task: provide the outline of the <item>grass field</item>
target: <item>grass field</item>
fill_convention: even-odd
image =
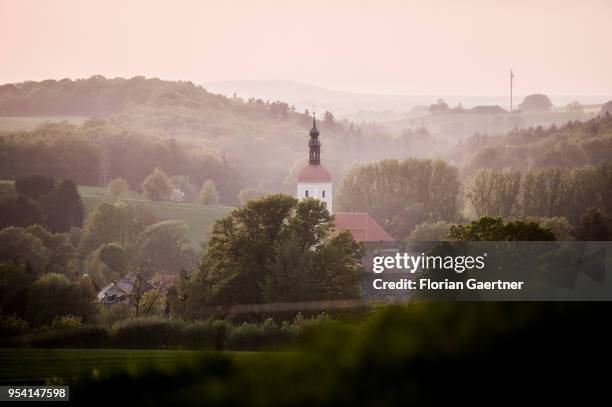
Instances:
[[[187,224],[188,228],[187,236],[196,249],[198,247],[207,240],[208,233],[215,220],[219,219],[229,213],[234,208],[227,206],[204,206],[199,204],[172,202],[152,202],[147,199],[141,194],[134,191],[129,191],[122,200],[129,205],[143,205],[152,208],[154,214],[160,220],[164,220],[177,219],[182,220]],[[92,211],[96,206],[102,202],[113,202],[113,200],[109,195],[105,193],[105,188],[92,186],[79,186],[79,192],[81,195],[85,208],[86,215]],[[13,181],[4,181],[0,180],[0,195],[6,195],[15,190],[12,187]]]
[[[33,129],[44,123],[51,122],[58,122],[67,121],[71,123],[79,125],[89,118],[88,117],[82,116],[38,116],[34,117],[0,117],[0,131],[14,131],[21,130],[28,131]]]
[[[152,208],[155,215],[161,220],[177,219],[185,221],[188,226],[188,237],[196,247],[206,241],[208,233],[214,221],[224,216],[231,211],[234,207],[222,206],[204,206],[199,204],[170,202],[151,202],[142,195],[133,191],[129,191],[123,199],[128,205],[144,205]],[[106,194],[104,187],[79,186],[79,191],[85,206],[86,214],[93,210],[100,202],[113,202],[112,198]]]
[[[8,348],[0,350],[0,384],[50,383],[60,383],[71,384],[85,379],[102,378],[114,373],[126,372],[135,375],[150,369],[155,369],[171,372],[175,369],[198,361],[200,357],[206,355],[206,351],[172,350],[125,350],[103,349],[49,349]],[[238,363],[247,362],[257,356],[260,352],[222,352]]]

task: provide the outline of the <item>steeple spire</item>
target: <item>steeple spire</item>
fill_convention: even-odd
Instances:
[[[313,126],[309,133],[310,137],[309,144],[308,142],[309,148],[309,165],[320,165],[320,150],[321,144],[318,138],[320,133],[316,126],[316,120],[314,110],[313,111]]]

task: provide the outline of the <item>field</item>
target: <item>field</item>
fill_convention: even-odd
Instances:
[[[0,131],[16,131],[20,130],[29,131],[47,122],[53,122],[55,123],[65,121],[79,125],[88,119],[84,116],[37,116],[33,117],[0,117]]]
[[[151,369],[171,372],[175,369],[193,363],[210,352],[181,350],[127,350],[93,349],[86,350],[74,349],[39,349],[16,348],[12,349],[0,349],[0,384],[39,383],[64,383],[68,384],[88,379],[102,378],[114,373],[127,373],[135,375]],[[255,352],[221,352],[240,364],[253,358],[259,353]]]
[[[177,219],[185,221],[188,226],[188,237],[196,248],[206,241],[208,233],[214,221],[230,212],[234,208],[226,206],[204,206],[199,204],[172,202],[151,202],[142,195],[134,191],[130,191],[122,200],[129,205],[143,205],[151,207],[155,215],[161,220]],[[79,191],[85,206],[86,214],[92,211],[100,202],[113,202],[112,198],[106,194],[104,187],[79,186]]]
[[[188,228],[187,236],[196,249],[206,240],[208,233],[214,221],[228,214],[234,208],[226,206],[204,206],[199,204],[172,202],[168,201],[164,202],[152,202],[147,199],[141,194],[134,191],[129,191],[122,200],[129,205],[143,205],[152,208],[154,214],[160,220],[164,220],[177,219],[182,220],[187,224]],[[86,215],[92,211],[96,206],[102,202],[113,202],[113,200],[109,195],[105,193],[105,188],[92,186],[79,186],[79,192],[81,195],[85,208]],[[13,190],[11,186],[14,181],[0,181],[0,195],[10,194]]]

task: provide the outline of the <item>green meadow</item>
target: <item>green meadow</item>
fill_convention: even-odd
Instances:
[[[174,219],[182,220],[187,224],[188,228],[187,236],[192,243],[196,248],[206,241],[209,232],[214,222],[218,219],[224,216],[234,209],[233,207],[219,205],[209,206],[205,206],[200,204],[165,201],[161,202],[153,202],[149,200],[140,193],[129,190],[121,200],[127,204],[133,206],[142,205],[151,208],[154,214],[160,221]],[[114,202],[113,198],[107,194],[104,187],[90,186],[79,186],[78,189],[85,207],[86,216],[98,205],[103,202]],[[14,191],[12,187],[13,181],[0,181],[0,195],[10,194]]]
[[[129,205],[143,205],[151,208],[156,217],[160,220],[165,220],[174,219],[183,220],[188,226],[188,237],[193,244],[197,247],[207,240],[208,233],[214,222],[229,213],[234,207],[217,205],[215,206],[206,206],[199,204],[166,201],[160,202],[153,202],[149,200],[141,194],[130,190],[122,200]],[[103,202],[113,202],[113,198],[108,195],[103,187],[83,186],[79,186],[79,192],[81,195],[85,208],[86,215],[94,209],[99,204]]]
[[[131,350],[109,349],[46,349],[15,348],[11,349],[0,349],[0,383],[30,383],[69,384],[89,380],[101,379],[111,375],[124,373],[135,376],[152,370],[169,373],[194,363],[212,352],[189,350]],[[228,357],[239,364],[253,359],[261,352],[217,352]]]

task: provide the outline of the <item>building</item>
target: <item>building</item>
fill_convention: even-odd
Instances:
[[[309,162],[307,166],[302,169],[297,178],[297,195],[298,199],[309,198],[315,198],[321,200],[324,204],[329,212],[333,214],[333,200],[332,179],[330,174],[325,167],[321,164],[320,155],[321,144],[318,137],[320,133],[316,126],[316,121],[313,115],[313,126],[309,133],[310,139],[308,144],[309,150]]]
[[[321,163],[321,143],[319,139],[320,133],[316,126],[316,120],[313,115],[313,126],[309,133],[310,139],[308,144],[309,150],[309,161],[307,166],[302,169],[297,178],[297,199],[312,198],[321,200],[324,204],[330,213],[334,214],[334,224],[338,230],[347,230],[351,232],[355,240],[366,242],[389,242],[394,240],[369,214],[365,213],[333,212],[333,187],[331,175],[328,171]]]

